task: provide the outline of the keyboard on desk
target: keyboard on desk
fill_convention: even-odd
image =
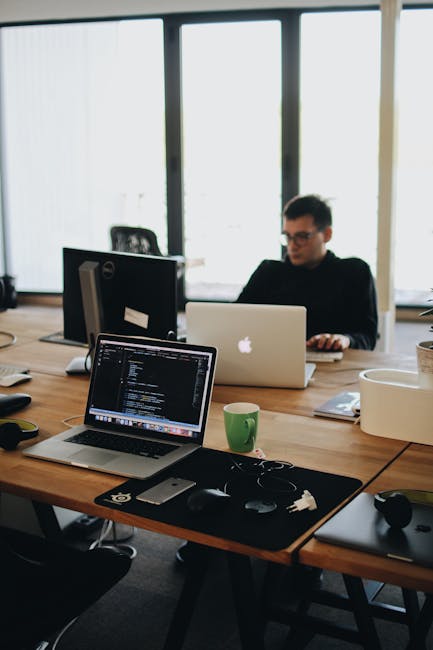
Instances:
[[[325,362],[332,362],[340,360],[343,358],[343,351],[328,351],[311,349],[307,349],[306,354],[306,362],[319,362],[317,363]]]
[[[15,374],[25,374],[29,372],[29,369],[24,367],[18,367],[4,364],[0,364],[0,377],[4,377]]]
[[[84,445],[115,451],[117,451],[154,458],[158,458],[178,448],[177,445],[150,440],[112,434],[91,429],[87,429],[65,440],[67,442]]]

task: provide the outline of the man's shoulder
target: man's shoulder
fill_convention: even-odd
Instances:
[[[250,277],[247,284],[242,290],[236,302],[265,303],[273,302],[271,298],[275,289],[285,283],[285,264],[281,261],[269,259],[264,259],[255,270]]]
[[[264,259],[259,265],[256,270],[256,272],[270,274],[279,273],[285,270],[287,266],[285,262],[281,260],[269,259]]]
[[[367,262],[362,259],[357,257],[353,257],[341,258],[336,256],[332,253],[331,263],[339,267],[340,270],[355,271],[353,272],[359,271],[366,272],[370,273],[370,268]]]
[[[369,269],[370,268],[367,262],[360,258],[356,257],[349,257],[347,258],[342,258],[341,261],[344,265],[352,267],[357,268]]]
[[[265,259],[261,262],[260,266],[262,266],[266,268],[283,268],[285,265],[285,261],[281,260],[269,259]]]

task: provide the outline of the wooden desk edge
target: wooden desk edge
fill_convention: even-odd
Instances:
[[[376,580],[406,588],[433,593],[433,569],[405,562],[329,544],[318,540],[313,537],[299,550],[298,557],[300,563],[355,576],[361,576],[367,579]]]
[[[51,491],[35,488],[31,488],[27,485],[17,485],[12,478],[0,478],[0,491],[36,501],[49,504],[115,521],[153,532],[187,540],[220,549],[286,565],[291,563],[293,554],[299,544],[299,540],[284,549],[275,550],[262,549],[189,529],[109,508],[95,503],[94,499],[100,494],[108,490],[117,488],[122,479],[111,475],[103,475],[102,484],[94,494],[79,498],[70,495],[60,494],[55,494]],[[88,474],[91,478],[102,474],[61,465],[66,471],[81,472]],[[14,467],[22,469],[23,465],[18,462]],[[81,476],[83,483],[86,477]]]

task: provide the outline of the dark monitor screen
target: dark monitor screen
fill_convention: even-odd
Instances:
[[[64,338],[80,342],[87,343],[79,270],[84,261],[97,263],[96,272],[99,286],[103,320],[103,330],[110,333],[160,338],[165,339],[169,331],[177,332],[177,260],[161,257],[115,252],[88,251],[79,249],[63,248],[63,277],[64,281],[63,300]]]

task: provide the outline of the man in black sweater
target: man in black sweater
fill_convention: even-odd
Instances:
[[[325,247],[332,237],[332,214],[329,205],[315,194],[292,198],[283,209],[284,224],[282,241],[287,247],[287,255],[283,261],[264,260],[254,272],[236,301],[242,303],[304,305],[307,310],[307,347],[326,350],[343,350],[347,348],[374,349],[377,337],[377,309],[375,285],[369,266],[359,258],[339,258]]]

